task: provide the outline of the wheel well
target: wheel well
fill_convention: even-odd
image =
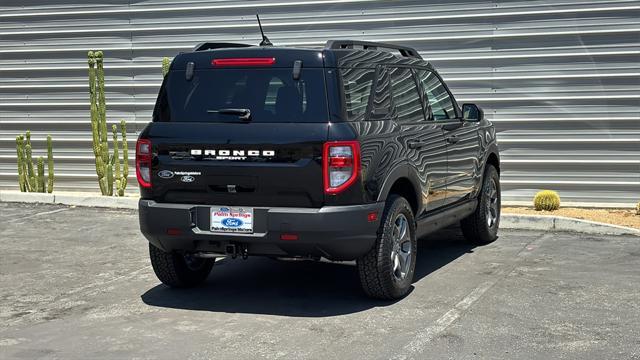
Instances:
[[[495,153],[491,153],[488,158],[487,160],[487,164],[490,164],[494,166],[499,174],[500,174],[500,166],[498,158],[496,154]]]
[[[415,190],[411,182],[406,178],[401,178],[396,180],[389,192],[389,194],[394,194],[399,195],[405,198],[410,204],[415,215],[418,210],[418,198]]]

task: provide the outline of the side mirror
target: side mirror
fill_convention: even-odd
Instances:
[[[484,112],[481,108],[474,104],[469,103],[465,103],[462,107],[463,119],[467,121],[473,121],[478,122],[483,120],[484,118]]]

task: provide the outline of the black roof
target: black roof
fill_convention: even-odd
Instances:
[[[239,43],[219,43],[209,42],[198,44],[192,52],[179,54],[174,60],[172,69],[184,69],[187,62],[194,62],[197,68],[204,66],[210,66],[213,58],[272,57],[277,59],[273,67],[291,67],[296,60],[301,60],[305,67],[370,67],[380,64],[411,64],[431,67],[419,54],[414,48],[409,47],[383,43],[348,40],[328,40],[323,49],[268,46],[257,46]]]

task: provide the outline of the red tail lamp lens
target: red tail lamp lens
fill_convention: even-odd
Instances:
[[[358,176],[360,164],[360,144],[356,141],[337,141],[325,143],[323,149],[323,165],[324,189],[326,194],[335,195],[345,190],[355,182]]]
[[[146,188],[151,188],[151,171],[152,149],[152,145],[150,140],[146,139],[138,139],[136,146],[136,176],[139,183],[141,187]]]

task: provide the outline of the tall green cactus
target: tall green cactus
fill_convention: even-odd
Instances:
[[[92,135],[96,171],[99,185],[102,195],[110,196],[114,194],[114,184],[115,182],[117,194],[122,197],[127,184],[126,178],[128,175],[128,151],[126,141],[126,124],[123,119],[120,124],[123,143],[123,159],[124,165],[122,173],[120,170],[120,159],[118,153],[117,129],[115,125],[112,126],[113,136],[113,154],[110,155],[109,150],[106,115],[106,100],[104,90],[104,76],[103,55],[103,51],[88,51],[89,78],[89,87]],[[114,177],[114,166],[118,166],[115,170],[115,180]]]
[[[52,193],[54,184],[54,165],[53,156],[52,143],[52,139],[50,135],[47,135],[47,155],[48,163],[47,167],[48,167],[47,187],[47,191],[48,193]]]
[[[163,77],[165,77],[169,71],[171,63],[171,59],[168,57],[163,57],[162,62],[162,73]]]
[[[123,136],[122,144],[123,158],[123,167],[121,172],[120,159],[118,151],[119,146],[118,141],[117,129],[116,125],[112,125],[113,141],[113,164],[112,164],[115,169],[115,182],[117,194],[119,196],[124,196],[124,192],[126,188],[127,182],[126,182],[128,174],[128,150],[126,144],[126,126],[124,120],[120,122]]]
[[[37,192],[45,193],[44,168],[44,162],[43,157],[38,157],[37,164],[37,176],[36,180],[37,182]]]
[[[20,135],[16,137],[17,162],[19,187],[21,192],[26,192],[27,190],[28,183],[26,179],[25,167],[24,166],[25,162],[24,155],[24,136]]]
[[[24,137],[23,135],[16,136],[16,141],[18,176],[19,187],[22,192],[45,192],[52,193],[55,179],[54,176],[52,141],[51,136],[47,136],[47,163],[48,169],[47,186],[45,186],[44,157],[38,157],[35,169],[34,169],[30,131],[27,131]]]
[[[126,188],[128,181],[129,170],[128,165],[129,167],[128,147],[127,138],[126,134],[127,134],[126,124],[125,120],[121,120],[120,124],[120,128],[122,139],[122,145],[123,165],[121,182],[122,194]],[[119,196],[123,196],[120,193]]]
[[[27,180],[29,184],[31,191],[36,191],[36,174],[34,169],[32,157],[31,134],[29,130],[27,130],[25,136],[26,140],[25,145],[25,153],[27,176]]]

